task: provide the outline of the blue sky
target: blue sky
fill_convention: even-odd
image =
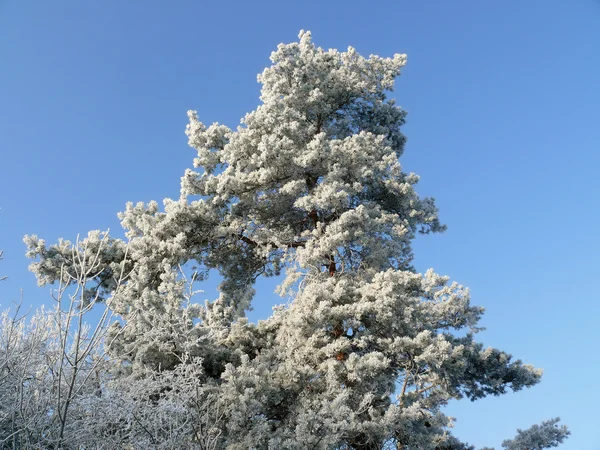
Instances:
[[[600,2],[591,0],[466,1],[292,2],[104,1],[100,2],[0,0],[0,248],[5,251],[0,273],[10,277],[0,285],[0,301],[5,307],[23,291],[26,304],[49,303],[48,288],[38,289],[24,256],[23,234],[35,233],[54,243],[60,236],[71,239],[92,229],[120,230],[116,214],[128,202],[177,197],[180,177],[195,157],[184,134],[187,109],[197,109],[201,120],[237,126],[241,117],[259,104],[256,76],[269,62],[268,56],[278,43],[295,41],[300,28],[311,30],[317,45],[342,49],[352,44],[362,54],[408,53],[408,63],[393,95],[409,114],[404,131],[409,140],[402,161],[406,170],[421,174],[419,193],[436,198],[448,232],[416,240],[416,265],[420,272],[430,267],[471,288],[473,302],[487,308],[480,339],[546,370],[542,384],[527,391],[473,403],[466,401],[451,404],[448,411],[457,417],[456,435],[476,445],[497,445],[520,428],[559,415],[574,433],[562,449],[600,449],[597,425],[600,390],[594,377],[600,371],[598,280],[600,241],[598,237],[600,178],[598,107],[600,103]],[[270,292],[274,281],[261,282],[252,318],[266,317],[275,298]]]

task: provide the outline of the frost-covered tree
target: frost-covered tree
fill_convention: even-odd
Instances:
[[[84,316],[94,305],[99,298],[87,289],[87,282],[97,274],[98,270],[104,270],[98,257],[102,249],[102,237],[97,247],[75,245],[72,249],[69,267],[63,265],[60,271],[60,284],[51,292],[55,303],[52,308],[38,310],[31,314],[23,311],[20,303],[12,310],[4,310],[0,315],[0,448],[39,449],[66,448],[88,432],[80,426],[81,420],[89,414],[91,405],[102,390],[102,386],[111,365],[105,355],[103,342],[107,331],[106,325],[111,322],[110,309],[105,309],[92,328],[84,322]]]
[[[406,113],[387,96],[406,61],[406,55],[361,57],[352,47],[343,52],[315,47],[308,32],[301,32],[299,42],[280,46],[271,56],[272,65],[257,77],[262,84],[261,103],[235,130],[219,124],[205,126],[191,110],[186,134],[197,153],[193,169],[184,173],[179,200],[165,200],[163,210],[155,203],[131,205],[120,216],[129,242],[111,237],[97,253],[100,266],[89,292],[107,300],[111,309],[123,319],[112,324],[109,352],[121,362],[113,377],[129,380],[124,386],[138,386],[136,393],[116,396],[140,412],[135,435],[153,445],[176,432],[186,434],[182,446],[202,448],[207,439],[215,449],[468,449],[449,433],[453,420],[441,411],[450,399],[475,399],[532,386],[540,380],[541,371],[474,340],[483,308],[471,305],[468,290],[431,271],[417,274],[412,265],[411,242],[416,235],[443,231],[433,199],[419,197],[414,188],[419,176],[404,172],[399,162],[406,141],[400,130]],[[29,256],[39,259],[30,266],[41,284],[55,282],[71,263],[72,246],[65,240],[51,247],[35,236],[27,238]],[[291,300],[259,324],[250,324],[244,316],[255,295],[253,285],[257,277],[281,275],[286,272],[278,293]],[[179,398],[181,409],[218,404],[218,417],[169,415],[179,425],[152,422],[152,409],[173,404]],[[213,270],[222,276],[218,297],[201,306],[191,301],[197,285]],[[120,422],[125,435],[135,426],[127,413]],[[98,234],[92,232],[84,244],[93,249],[97,244]],[[112,412],[109,390],[102,400]],[[119,272],[127,273],[126,280],[116,281]],[[138,438],[130,437],[128,441],[135,447]]]

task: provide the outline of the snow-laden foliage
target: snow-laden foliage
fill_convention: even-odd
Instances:
[[[526,430],[517,430],[517,436],[513,439],[504,441],[502,445],[505,450],[540,450],[546,448],[556,447],[566,439],[570,433],[565,425],[558,426],[559,418],[555,418],[541,423],[540,425],[534,425]]]
[[[34,449],[63,448],[67,442],[73,442],[80,434],[88,431],[74,426],[75,416],[87,413],[77,405],[79,399],[85,397],[93,398],[100,390],[100,376],[106,369],[107,362],[100,353],[100,346],[88,328],[84,327],[75,335],[65,333],[65,320],[76,320],[78,315],[70,313],[38,311],[30,317],[20,315],[18,309],[13,313],[6,309],[0,316],[0,448],[21,448]]]
[[[361,57],[352,47],[345,52],[316,48],[309,32],[301,32],[299,42],[280,46],[271,56],[272,65],[257,77],[262,84],[261,104],[234,130],[220,124],[204,125],[195,111],[190,111],[186,134],[197,155],[192,168],[183,175],[179,200],[165,200],[162,211],[156,202],[130,204],[120,216],[128,242],[93,232],[77,246],[65,240],[51,247],[35,236],[26,237],[30,257],[38,259],[30,266],[41,284],[70,281],[65,275],[77,261],[92,258],[99,269],[87,272],[86,292],[120,316],[107,333],[107,351],[115,361],[88,417],[88,449],[99,441],[140,448],[161,447],[249,449],[468,449],[449,433],[453,420],[441,411],[450,399],[477,399],[529,387],[540,381],[541,371],[475,340],[482,308],[471,305],[468,290],[430,270],[420,275],[411,265],[414,234],[444,231],[433,199],[419,197],[415,190],[419,176],[404,172],[398,160],[404,149],[403,125],[406,113],[387,96],[406,61],[406,55]],[[291,300],[259,324],[249,323],[244,316],[255,296],[253,285],[257,277],[278,275],[286,271],[279,293]],[[193,302],[196,289],[212,269],[223,278],[217,298],[200,305]]]

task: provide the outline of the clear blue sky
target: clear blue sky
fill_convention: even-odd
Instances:
[[[0,273],[11,277],[0,285],[0,300],[5,307],[23,291],[26,304],[49,302],[48,289],[37,289],[24,257],[23,234],[35,233],[54,243],[59,236],[71,239],[92,229],[112,229],[120,233],[116,214],[128,202],[178,196],[179,179],[194,157],[184,134],[187,109],[197,109],[201,120],[236,126],[240,118],[258,104],[257,74],[269,63],[268,56],[278,43],[294,41],[300,29],[310,29],[317,45],[343,49],[351,45],[364,54],[408,53],[408,64],[393,94],[409,114],[405,132],[409,141],[402,161],[406,170],[421,174],[420,194],[436,197],[448,231],[442,235],[419,238],[415,245],[418,270],[432,268],[471,288],[474,302],[487,308],[481,339],[545,370],[544,382],[531,390],[498,398],[452,404],[448,411],[458,417],[456,434],[476,445],[497,445],[520,428],[559,414],[574,432],[564,450],[600,449],[598,422],[600,356],[599,263],[600,124],[600,2],[595,0],[423,1],[222,2],[178,1],[57,1],[0,0],[0,249],[6,250]],[[275,299],[268,293],[258,296],[252,318],[265,317]],[[258,285],[271,289],[272,281]]]

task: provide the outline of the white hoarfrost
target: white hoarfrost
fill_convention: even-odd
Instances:
[[[186,133],[198,156],[181,180],[181,198],[165,201],[163,210],[156,203],[129,205],[120,216],[129,242],[93,232],[76,247],[65,241],[50,247],[35,236],[27,238],[33,270],[41,284],[69,280],[64,277],[85,252],[94,253],[97,270],[87,272],[86,290],[118,316],[106,334],[107,365],[94,396],[76,398],[85,414],[75,417],[88,432],[66,445],[78,448],[154,448],[243,449],[470,449],[450,434],[453,420],[442,412],[449,399],[475,399],[532,386],[540,380],[541,371],[474,341],[483,308],[471,305],[468,290],[431,270],[421,275],[413,270],[411,243],[417,233],[443,232],[434,201],[416,194],[417,175],[404,172],[398,160],[404,149],[403,125],[406,113],[387,96],[406,61],[406,55],[361,57],[352,47],[345,52],[316,48],[308,32],[300,32],[299,42],[279,46],[271,56],[272,64],[257,77],[262,86],[261,104],[234,130],[220,124],[204,125],[195,111],[190,111]],[[293,300],[256,325],[244,318],[255,296],[253,285],[258,276],[273,276],[286,273],[279,291]],[[561,441],[568,432],[551,422],[504,443],[508,449],[542,448]],[[197,288],[212,269],[222,276],[219,297],[200,306],[192,301]]]

